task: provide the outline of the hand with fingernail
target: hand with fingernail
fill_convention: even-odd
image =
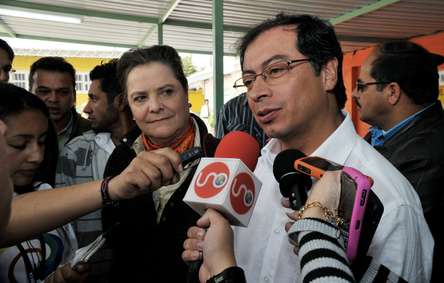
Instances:
[[[212,209],[208,209],[202,217],[197,222],[197,226],[190,227],[187,234],[188,238],[184,243],[184,251],[182,255],[183,260],[187,262],[204,259],[199,272],[199,278],[200,282],[205,282],[211,277],[221,272],[227,268],[232,266],[236,266],[236,262],[234,254],[233,241],[233,232],[229,223],[225,218],[216,211]]]

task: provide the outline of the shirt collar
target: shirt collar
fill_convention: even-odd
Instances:
[[[355,129],[349,114],[345,111],[341,111],[345,118],[336,130],[310,155],[315,156],[322,157],[340,164],[344,164],[352,150],[359,137],[356,133]],[[282,146],[280,141],[273,137],[261,150],[262,155],[270,162],[273,163],[277,154],[282,151]]]
[[[389,140],[391,138],[407,125],[414,120],[417,119],[420,114],[429,109],[437,103],[435,102],[409,116],[401,121],[391,128],[389,130],[385,131],[377,127],[373,127],[370,129],[372,136],[371,140],[371,144],[374,146],[383,145],[385,141]]]

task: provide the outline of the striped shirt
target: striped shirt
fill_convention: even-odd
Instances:
[[[221,138],[228,133],[232,131],[242,131],[248,133],[254,137],[255,137],[259,144],[261,149],[266,143],[268,139],[262,129],[258,124],[254,118],[254,116],[249,107],[247,98],[246,93],[243,93],[238,96],[226,102],[219,113],[218,120],[216,126],[216,137]]]

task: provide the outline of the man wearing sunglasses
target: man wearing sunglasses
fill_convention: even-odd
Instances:
[[[235,87],[246,87],[248,103],[256,120],[270,140],[263,148],[255,172],[262,182],[263,186],[248,227],[244,228],[235,227],[235,250],[238,263],[245,271],[247,282],[294,282],[300,278],[299,260],[310,260],[306,258],[297,259],[283,226],[288,220],[286,209],[282,207],[279,186],[272,173],[274,159],[280,151],[291,148],[298,149],[308,155],[318,156],[359,170],[374,179],[373,190],[384,206],[384,211],[367,253],[369,259],[355,271],[355,278],[362,282],[384,282],[390,279],[394,281],[425,282],[430,281],[433,240],[423,215],[420,202],[413,188],[399,172],[356,133],[349,115],[342,111],[346,98],[342,75],[342,50],[331,25],[315,17],[306,15],[290,16],[280,14],[273,19],[268,20],[251,29],[241,40],[239,49],[242,72],[242,77],[236,82]],[[340,267],[325,272],[342,272]]]
[[[366,139],[399,170],[411,183],[420,197],[426,220],[434,237],[435,245],[434,266],[432,280],[438,282],[442,277],[436,272],[441,272],[437,266],[442,265],[444,253],[443,248],[444,235],[440,228],[441,209],[444,205],[444,192],[442,188],[442,179],[444,175],[444,115],[441,103],[438,99],[439,91],[438,81],[439,77],[437,67],[444,62],[443,56],[430,53],[422,47],[409,41],[396,41],[383,44],[377,48],[363,64],[360,73],[353,96],[358,108],[361,120],[370,124],[372,127]]]
[[[12,70],[12,62],[14,58],[14,53],[12,49],[7,42],[1,39],[0,40],[0,82],[8,82],[10,77],[10,73]]]

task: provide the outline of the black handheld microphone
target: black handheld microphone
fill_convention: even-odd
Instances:
[[[186,169],[190,164],[191,166],[192,162],[202,157],[203,157],[203,152],[202,148],[198,147],[192,147],[192,148],[180,154],[181,162],[184,169]]]
[[[281,152],[277,155],[273,164],[273,173],[279,185],[280,191],[283,196],[289,198],[291,208],[298,211],[305,203],[307,199],[307,191],[311,188],[312,184],[311,178],[308,176],[297,172],[294,168],[294,161],[305,156],[305,154],[298,150],[294,149],[289,149]]]

